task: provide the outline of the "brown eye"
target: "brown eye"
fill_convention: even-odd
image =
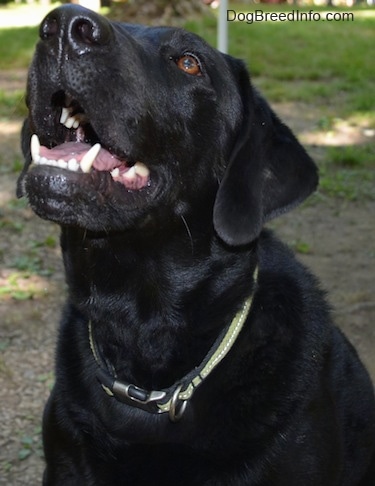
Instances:
[[[187,73],[191,75],[195,75],[196,76],[201,75],[201,70],[200,65],[198,59],[194,56],[190,54],[185,54],[177,60],[177,64],[178,68]]]

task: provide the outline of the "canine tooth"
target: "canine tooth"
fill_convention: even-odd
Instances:
[[[147,177],[149,176],[150,172],[146,165],[140,162],[137,162],[134,166],[136,174],[137,174],[142,177]]]
[[[64,107],[63,106],[60,118],[60,123],[64,125],[69,117],[70,112],[68,108]]]
[[[32,159],[34,163],[38,163],[40,159],[40,144],[38,136],[35,134],[33,134],[31,138],[31,143],[30,147]]]
[[[118,177],[120,173],[119,168],[116,168],[110,172],[112,177],[115,178],[113,177]]]
[[[76,159],[74,158],[73,158],[68,161],[67,168],[72,171],[77,172],[79,167],[79,165]]]
[[[136,171],[135,166],[132,166],[129,170],[122,175],[123,178],[128,180],[132,180],[134,179],[136,175]]]
[[[90,171],[94,161],[98,154],[101,149],[101,145],[98,143],[93,146],[92,146],[90,150],[85,154],[80,163],[81,170],[85,173],[91,172]]]

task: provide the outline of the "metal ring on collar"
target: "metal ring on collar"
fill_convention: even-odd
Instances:
[[[182,417],[186,409],[187,404],[187,400],[183,400],[179,399],[179,392],[180,394],[182,388],[182,384],[180,384],[176,389],[173,394],[170,405],[169,413],[169,417],[172,422],[178,422]]]

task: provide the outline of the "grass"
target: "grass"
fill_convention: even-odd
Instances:
[[[375,200],[375,194],[374,189],[375,185],[375,174],[373,168],[369,167],[366,169],[357,169],[355,170],[342,168],[338,170],[327,165],[320,168],[320,190],[329,196],[352,201]]]
[[[38,27],[20,27],[18,28],[6,28],[0,29],[0,70],[24,68],[29,65],[36,44],[38,40]]]
[[[35,282],[35,279],[32,279],[32,274],[28,272],[12,272],[7,278],[5,283],[0,286],[0,302],[11,299],[15,301],[29,300],[42,297],[47,294],[39,282]]]
[[[365,144],[361,145],[348,145],[344,147],[328,147],[327,152],[327,158],[333,164],[340,167],[344,167],[354,169],[358,169],[375,164],[375,146],[372,144]]]
[[[373,143],[364,144],[328,147],[324,158],[320,164],[320,188],[327,194],[333,197],[345,199],[350,201],[367,200],[375,200],[375,173],[374,169],[375,165],[375,147]]]
[[[24,90],[17,90],[10,92],[0,89],[0,120],[3,119],[8,118],[12,119],[21,117],[25,117],[27,113],[25,102],[25,97]]]

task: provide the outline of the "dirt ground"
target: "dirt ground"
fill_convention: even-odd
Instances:
[[[52,224],[39,220],[24,203],[14,198],[17,173],[12,160],[21,160],[18,148],[20,120],[0,123],[1,156],[0,177],[0,414],[0,486],[32,486],[40,484],[43,467],[40,432],[42,410],[53,381],[53,361],[56,330],[65,290],[58,241],[58,228]],[[321,280],[323,286],[328,292],[336,322],[351,339],[375,381],[375,359],[374,355],[375,337],[375,292],[374,278],[375,240],[374,227],[375,201],[368,199],[351,202],[318,194],[302,207],[281,218],[271,224],[283,239],[300,252],[299,256]],[[284,120],[289,123],[302,140],[315,145],[308,148],[318,161],[324,152],[324,139],[315,131],[320,109],[289,104],[281,104],[274,107]],[[19,71],[0,76],[0,88],[13,90],[24,83],[24,72]],[[338,141],[349,136],[360,142],[363,135],[360,127],[349,132],[340,130],[330,135]]]

